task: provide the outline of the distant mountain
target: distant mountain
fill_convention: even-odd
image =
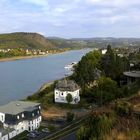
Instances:
[[[67,49],[65,48],[71,49],[90,48],[96,48],[94,47],[100,48],[108,46],[106,45],[111,43],[112,47],[139,47],[140,45],[140,38],[116,38],[110,37],[104,38],[100,37],[92,38],[77,38],[67,39],[56,37],[47,37],[47,38],[37,33],[32,33],[18,32],[18,33],[0,34],[0,49],[18,48],[31,49],[51,50],[56,49]]]
[[[48,50],[52,49],[56,49],[56,46],[51,43],[47,38],[37,33],[29,33],[20,32],[16,33],[2,34],[0,34],[0,49],[14,48],[18,48],[33,49],[46,49],[44,50],[50,49]]]
[[[98,47],[100,48],[105,47],[109,44],[111,44],[113,48],[114,47],[140,47],[140,38],[117,38],[109,37],[103,38],[105,37],[88,38],[78,38],[66,39],[54,37],[48,39],[55,45],[61,48],[65,48],[66,47],[75,49],[73,48],[87,48]]]

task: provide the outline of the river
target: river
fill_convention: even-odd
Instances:
[[[91,50],[89,49],[85,49],[81,50],[76,50],[65,52],[61,54],[56,54],[38,58],[26,59],[18,60],[14,61],[0,62],[0,105],[8,103],[10,101],[16,100],[23,99],[30,95],[34,93],[45,83],[53,81],[61,78],[64,77],[67,72],[64,68],[64,66],[72,62],[79,61],[83,55],[84,55]]]

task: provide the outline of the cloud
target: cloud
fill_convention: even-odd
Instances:
[[[43,7],[48,5],[48,0],[20,0],[23,2],[37,5],[39,6],[43,6]]]
[[[43,32],[43,34],[54,36],[56,35],[66,37],[79,37],[83,36],[87,37],[92,35],[95,36],[100,34],[106,36],[110,35],[107,30],[108,29],[110,33],[114,33],[119,34],[120,29],[120,36],[122,36],[124,32],[121,31],[127,31],[128,37],[130,29],[133,36],[139,36],[140,34],[137,29],[140,25],[140,17],[139,19],[140,11],[140,0],[134,0],[130,1],[126,0],[15,0],[14,2],[11,0],[1,0],[0,7],[0,26],[3,28],[0,28],[0,32],[28,31],[39,32]]]

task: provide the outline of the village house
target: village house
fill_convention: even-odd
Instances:
[[[0,130],[0,140],[6,140],[10,139],[23,132],[26,130],[28,131],[32,131],[38,128],[39,128],[42,119],[41,116],[41,108],[40,103],[36,103],[20,101],[14,101],[0,107],[0,121],[2,125],[1,129]]]
[[[73,100],[72,100],[71,104],[76,104],[80,101],[80,97],[79,93],[80,95],[79,91],[80,93],[80,88],[74,81],[70,80],[69,80],[63,79],[65,80],[58,81],[58,82],[55,87],[54,94],[54,99],[56,103],[67,103],[67,99],[66,98],[68,94],[71,94]]]

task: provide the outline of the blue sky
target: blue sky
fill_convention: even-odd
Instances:
[[[140,37],[140,0],[0,0],[0,33],[19,32],[35,32],[40,33],[46,36],[55,36],[67,38],[84,37]]]

